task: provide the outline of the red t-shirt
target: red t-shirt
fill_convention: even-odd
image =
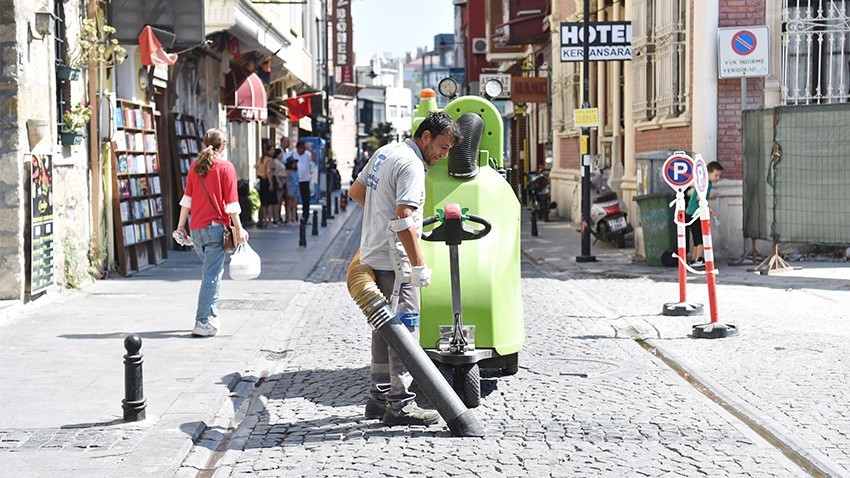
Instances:
[[[195,171],[195,161],[190,165],[184,196],[191,199],[191,218],[190,229],[195,230],[207,227],[213,222],[222,223],[227,226],[231,225],[230,217],[225,211],[227,206],[235,203],[238,208],[237,175],[233,164],[225,160],[215,160],[211,168],[203,179]],[[215,206],[215,210],[208,198],[201,181],[203,181]]]

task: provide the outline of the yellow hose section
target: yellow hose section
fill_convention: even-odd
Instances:
[[[364,264],[360,263],[360,251],[358,250],[353,259],[347,272],[347,285],[349,293],[357,305],[363,312],[370,324],[375,328],[379,328],[384,322],[393,317],[380,317],[386,314],[379,314],[377,313],[386,307],[386,312],[391,313],[388,302],[377,286],[375,273],[371,268]]]

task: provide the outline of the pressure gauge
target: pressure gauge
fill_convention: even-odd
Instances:
[[[484,91],[485,95],[489,98],[495,98],[499,97],[502,93],[503,89],[503,85],[499,80],[495,79],[489,79],[484,86]]]
[[[438,89],[441,94],[446,97],[452,99],[457,96],[458,86],[457,82],[452,78],[448,77],[442,79],[438,84]]]

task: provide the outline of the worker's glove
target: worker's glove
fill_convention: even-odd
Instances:
[[[424,266],[413,266],[410,278],[410,283],[415,287],[427,287],[430,285],[430,281],[432,272],[427,266],[423,265]]]

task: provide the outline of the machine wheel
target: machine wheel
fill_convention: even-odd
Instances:
[[[625,235],[623,234],[618,234],[616,237],[616,244],[617,248],[621,249],[625,248],[626,244]]]
[[[519,370],[518,357],[518,353],[514,353],[509,355],[505,357],[505,375],[513,375],[517,374]]]
[[[480,372],[478,364],[470,365],[465,365],[460,370],[463,377],[463,389],[462,394],[459,393],[465,405],[469,408],[477,408],[480,404],[480,397],[481,393],[480,382]]]
[[[436,363],[438,370],[446,381],[452,388],[456,390],[455,383],[455,370],[453,366],[446,364],[440,363]]]

